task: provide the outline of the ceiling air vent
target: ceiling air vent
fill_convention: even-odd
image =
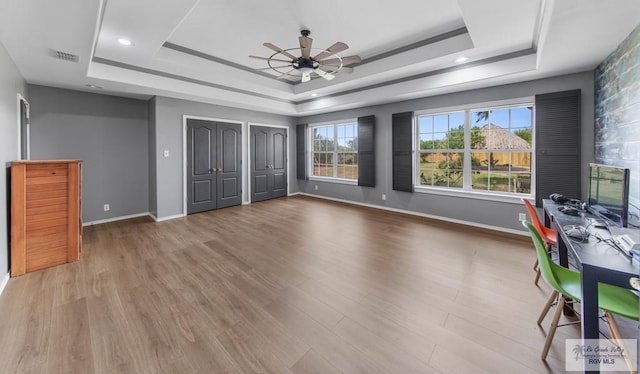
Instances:
[[[69,53],[55,50],[51,50],[52,57],[65,61],[73,62],[77,63],[79,61],[79,57],[80,56]]]

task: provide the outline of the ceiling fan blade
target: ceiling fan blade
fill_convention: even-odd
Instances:
[[[335,66],[320,64],[319,67],[324,69],[332,71],[334,73],[338,71],[336,71],[338,67],[338,66],[333,65]],[[355,70],[354,69],[350,67],[346,67],[344,66],[339,69],[340,72],[351,73]]]
[[[347,67],[343,66],[340,70],[341,72],[350,73],[348,74],[353,73],[354,69],[350,67]]]
[[[288,71],[277,77],[277,79],[283,79],[289,76],[290,76],[291,73],[296,71],[296,69],[292,69]]]
[[[335,78],[335,76],[318,68],[314,69],[314,72],[325,79],[329,81]]]
[[[272,58],[264,57],[249,55],[250,58],[265,60],[269,61],[273,61],[282,62],[291,63],[291,60],[276,59]]]
[[[303,58],[308,59],[310,56],[311,48],[313,40],[314,39],[307,37],[303,36],[299,36],[299,41],[301,52]]]
[[[339,53],[349,48],[348,45],[342,42],[338,42],[333,45],[315,56],[313,58],[318,61],[337,53]]]
[[[292,60],[296,60],[298,58],[296,57],[290,53],[276,46],[271,43],[263,43],[263,47],[264,46],[275,51],[280,53],[292,59]]]
[[[302,73],[302,77],[301,82],[307,82],[311,80],[311,72],[309,71],[307,71]]]
[[[266,70],[279,69],[283,68],[292,67],[291,63],[290,65],[278,66],[269,67],[265,68],[258,68],[254,70]]]
[[[344,65],[348,65],[361,62],[361,57],[357,55],[356,55],[344,57],[340,60],[339,58],[334,58],[322,60],[318,60],[321,64],[332,65],[338,65],[341,63]]]

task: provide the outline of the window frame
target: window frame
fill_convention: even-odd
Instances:
[[[535,199],[535,178],[536,172],[535,161],[536,149],[535,128],[536,124],[535,111],[535,97],[524,97],[497,101],[484,102],[447,107],[435,108],[414,112],[413,129],[413,147],[414,165],[413,170],[414,188],[416,192],[437,194],[506,202],[520,201],[520,198]],[[530,193],[521,193],[472,189],[472,173],[471,156],[474,150],[471,146],[471,129],[473,125],[471,116],[473,112],[516,107],[530,106],[532,110],[532,116],[531,131],[532,135],[531,150],[531,161]],[[420,184],[420,158],[423,153],[420,148],[420,138],[419,117],[454,113],[463,111],[465,120],[464,127],[463,172],[462,188],[456,187],[432,186]],[[522,152],[521,148],[507,151],[510,152]],[[441,151],[448,152],[455,152],[448,148]]]
[[[308,131],[307,142],[308,149],[307,156],[308,161],[307,165],[309,172],[309,180],[328,182],[343,184],[356,185],[358,184],[358,175],[354,179],[337,177],[338,153],[337,147],[334,148],[333,153],[333,172],[334,176],[322,176],[314,175],[314,128],[333,126],[334,141],[337,146],[338,131],[338,125],[355,124],[356,127],[355,138],[358,139],[358,122],[357,118],[351,118],[349,119],[344,119],[308,124],[307,133]],[[357,154],[358,150],[356,149],[355,153]]]

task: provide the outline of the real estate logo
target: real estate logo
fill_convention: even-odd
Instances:
[[[624,371],[637,370],[637,341],[633,339],[568,339],[565,342],[565,371]]]

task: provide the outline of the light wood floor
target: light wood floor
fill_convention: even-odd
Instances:
[[[291,197],[203,213],[159,223],[143,218],[85,227],[82,261],[12,278],[0,298],[0,373],[251,373],[547,373],[564,371],[564,338],[579,338],[578,325],[559,329],[546,365],[539,357],[545,334],[534,323],[550,290],[533,286],[534,251],[528,238],[518,238],[410,216],[303,197]]]

